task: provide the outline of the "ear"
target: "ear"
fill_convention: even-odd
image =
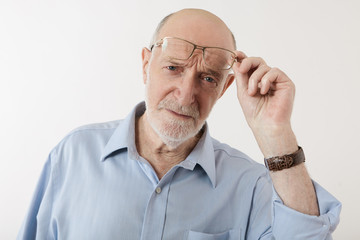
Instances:
[[[228,74],[228,75],[225,82],[223,89],[219,97],[219,99],[220,99],[228,88],[233,82],[235,78],[234,74]]]
[[[142,64],[143,76],[143,80],[144,84],[146,84],[147,78],[147,69],[149,65],[149,63],[151,56],[151,52],[148,48],[144,47],[142,50]]]

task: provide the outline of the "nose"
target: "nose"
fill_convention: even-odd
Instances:
[[[178,82],[178,86],[176,88],[174,92],[174,94],[179,104],[183,106],[188,106],[194,103],[196,98],[197,91],[198,91],[196,71],[195,69],[189,69],[183,73],[181,81]]]

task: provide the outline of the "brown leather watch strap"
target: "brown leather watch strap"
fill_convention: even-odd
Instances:
[[[295,152],[291,154],[287,155],[273,157],[266,159],[264,159],[265,165],[270,171],[279,171],[285,169],[290,168],[299,164],[303,162],[305,162],[305,156],[302,148],[299,146],[298,150]]]

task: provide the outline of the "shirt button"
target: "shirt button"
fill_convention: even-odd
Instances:
[[[160,187],[157,187],[155,190],[157,194],[160,194],[162,190]]]

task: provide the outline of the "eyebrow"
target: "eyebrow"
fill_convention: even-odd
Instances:
[[[206,67],[205,68],[202,72],[209,74],[214,76],[220,80],[222,80],[223,76],[225,75],[220,72]],[[167,62],[171,64],[177,65],[178,66],[182,66],[187,65],[181,61],[183,60],[180,60],[169,57],[169,58],[165,60]]]
[[[186,65],[182,62],[181,61],[183,60],[179,60],[172,58],[170,58],[166,60],[168,61],[168,62],[172,64],[179,65]]]
[[[223,74],[217,71],[207,68],[206,69],[205,73],[206,72],[207,72],[214,76],[220,80],[222,80],[223,76]]]
[[[177,66],[183,66],[185,65],[184,61],[169,57],[165,58],[162,58],[161,61],[163,64],[173,64]]]

